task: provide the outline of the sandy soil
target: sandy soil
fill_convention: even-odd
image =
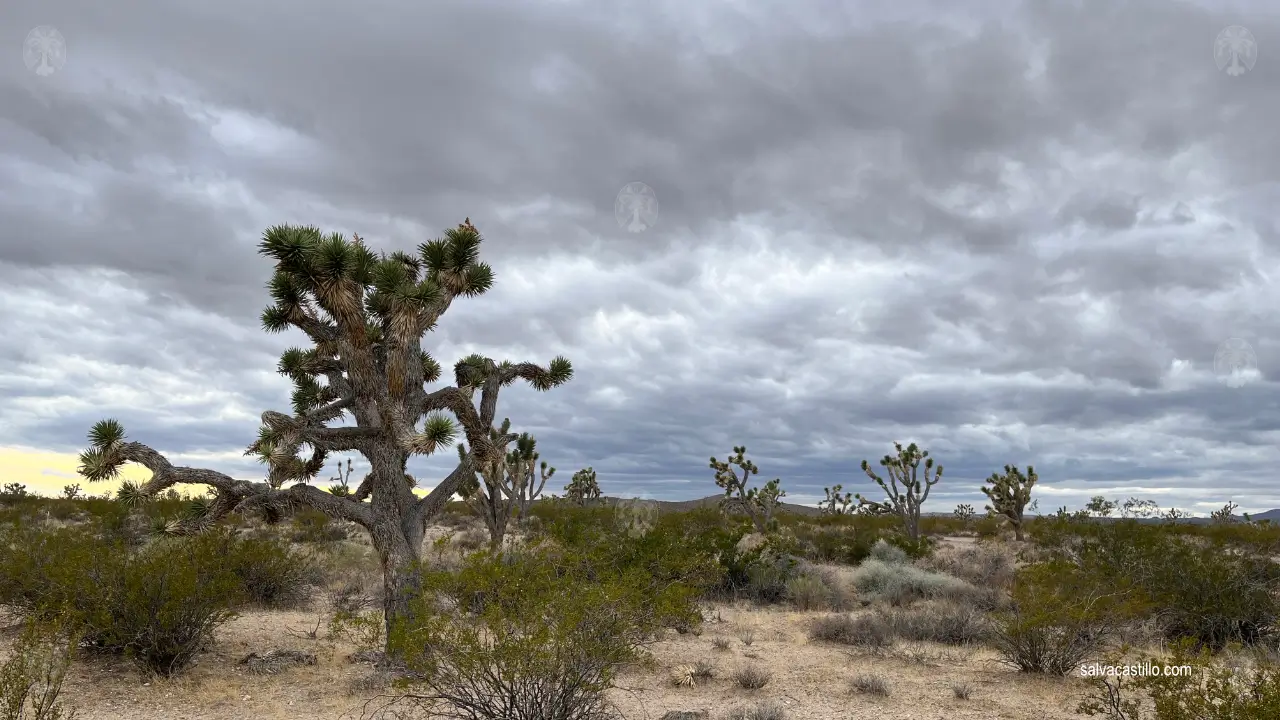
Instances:
[[[846,649],[807,640],[809,620],[821,614],[733,605],[716,606],[699,636],[671,633],[652,649],[660,667],[655,670],[625,673],[609,698],[629,720],[658,719],[667,711],[707,711],[717,720],[732,708],[770,701],[785,706],[789,720],[845,719],[926,720],[1062,719],[1079,717],[1073,711],[1083,690],[1081,680],[1041,678],[1019,674],[1000,665],[989,650],[962,651],[939,645],[914,646],[934,655],[929,665],[901,657],[851,656]],[[379,683],[365,684],[378,676],[370,664],[351,662],[352,644],[327,639],[323,607],[309,612],[248,611],[219,630],[216,644],[180,677],[171,680],[146,678],[126,661],[88,656],[73,664],[62,697],[77,708],[81,720],[152,719],[157,720],[344,719],[397,717],[376,709],[387,702]],[[293,649],[317,655],[316,665],[290,667],[275,675],[254,674],[240,662],[246,655]],[[673,686],[669,669],[699,660],[715,665],[715,678],[691,688]],[[740,690],[727,676],[747,664],[758,664],[772,673],[772,681],[757,691]],[[859,674],[878,674],[890,682],[890,696],[882,698],[855,694],[848,683]],[[971,700],[955,700],[952,685],[961,682],[972,687]],[[0,657],[6,653],[15,632],[0,634]],[[719,635],[732,640],[728,650],[717,650],[711,641]],[[748,647],[737,637],[745,628],[754,631],[754,642]],[[306,634],[322,620],[315,640]]]
[[[1072,711],[1080,693],[1079,681],[1036,678],[1018,674],[1000,666],[991,652],[963,652],[941,646],[920,647],[944,658],[931,667],[900,658],[850,656],[841,648],[808,642],[805,631],[814,613],[762,610],[744,606],[718,606],[720,621],[707,623],[701,636],[671,634],[653,649],[660,666],[656,671],[625,673],[610,698],[628,719],[659,718],[668,710],[707,711],[716,719],[732,708],[770,700],[786,707],[791,720],[875,718],[913,720],[1078,718]],[[64,698],[78,708],[81,719],[152,718],[159,720],[222,720],[391,717],[374,711],[388,698],[374,699],[380,691],[356,686],[376,674],[370,665],[349,661],[354,646],[326,641],[323,626],[318,640],[306,639],[305,632],[315,625],[318,614],[298,612],[250,612],[221,629],[216,646],[183,675],[171,680],[145,678],[123,661],[90,657],[75,663],[64,687]],[[317,665],[287,668],[277,675],[255,675],[238,662],[251,652],[264,653],[278,648],[316,653]],[[715,665],[716,678],[692,688],[673,687],[667,670],[675,666],[702,660]],[[727,676],[748,663],[763,666],[774,674],[762,690],[740,690]],[[849,679],[863,673],[887,678],[892,691],[888,698],[865,697],[849,691]],[[954,700],[952,683],[968,683],[974,690],[970,701]],[[721,652],[711,644],[717,634],[732,639],[731,648]],[[745,646],[736,635],[748,627],[756,633],[752,646]]]

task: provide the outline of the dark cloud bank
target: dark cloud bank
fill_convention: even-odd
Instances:
[[[781,475],[792,499],[814,503],[825,484],[866,487],[857,466],[899,440],[923,442],[948,468],[932,510],[978,500],[979,480],[1006,462],[1037,464],[1045,509],[1099,494],[1145,496],[1202,513],[1232,498],[1248,511],[1280,506],[1277,299],[1280,185],[1280,23],[1273,14],[1218,10],[1172,1],[994,3],[957,18],[944,5],[810,2],[694,5],[615,1],[266,3],[139,0],[126,6],[77,1],[0,9],[13,51],[0,69],[0,390],[0,444],[75,451],[95,418],[118,416],[137,440],[251,478],[258,470],[239,456],[265,408],[287,408],[288,385],[273,373],[274,356],[296,338],[263,335],[256,327],[268,268],[254,247],[266,225],[297,221],[364,236],[382,248],[411,247],[470,216],[482,231],[500,283],[488,297],[456,305],[429,342],[443,361],[474,351],[520,360],[568,354],[579,371],[573,384],[549,394],[509,390],[502,407],[565,475],[593,464],[607,493],[687,500],[714,491],[706,460],[744,442],[768,478]],[[55,25],[67,40],[67,62],[55,75],[38,76],[17,59],[23,32],[38,25]],[[612,211],[618,189],[635,180],[652,186],[661,205],[657,224],[640,234],[620,229]],[[1253,69],[1231,77],[1214,62],[1214,37],[1229,24],[1248,27],[1260,49]],[[1250,343],[1260,371],[1239,388],[1214,374],[1215,351],[1230,337]],[[414,467],[426,484],[446,470],[445,456]]]

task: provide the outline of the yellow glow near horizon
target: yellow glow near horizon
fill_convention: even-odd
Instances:
[[[95,482],[91,483],[77,473],[78,456],[74,454],[49,452],[30,448],[0,447],[0,485],[15,482],[26,486],[29,492],[47,496],[61,496],[64,486],[79,483],[82,493],[90,495],[100,495],[105,492],[115,493],[123,481],[144,482],[151,478],[151,472],[142,466],[130,463],[121,468],[120,476],[116,480]],[[419,487],[414,489],[414,493],[424,497],[432,487]],[[188,486],[183,494],[200,494],[200,487]],[[327,487],[327,482],[320,486]]]

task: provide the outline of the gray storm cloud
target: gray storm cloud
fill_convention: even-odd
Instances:
[[[255,245],[267,225],[295,221],[364,237],[380,248],[411,248],[469,216],[481,230],[499,283],[487,297],[455,305],[428,342],[442,361],[475,351],[522,361],[569,355],[579,372],[571,384],[546,395],[513,388],[501,407],[564,475],[592,464],[606,493],[687,500],[715,491],[706,459],[744,443],[767,477],[781,476],[792,500],[816,502],[826,484],[865,489],[858,462],[879,459],[895,440],[923,442],[948,469],[930,509],[980,501],[979,481],[1006,463],[1037,464],[1045,510],[1101,494],[1141,494],[1201,513],[1232,498],[1248,511],[1280,507],[1271,469],[1279,458],[1277,275],[1280,87],[1266,49],[1280,46],[1275,16],[1221,12],[1182,2],[990,3],[961,16],[937,3],[760,3],[755,7],[624,2],[221,2],[139,0],[124,6],[75,1],[0,9],[6,27],[56,26],[68,43],[65,66],[45,77],[29,71],[14,51],[0,68],[0,390],[0,444],[77,451],[94,419],[117,416],[135,438],[178,456],[215,455],[222,469],[250,478],[261,471],[240,457],[263,409],[287,409],[289,385],[273,373],[277,353],[300,338],[263,335],[257,327],[269,269]],[[1231,77],[1214,62],[1214,38],[1227,25],[1246,25],[1260,47],[1256,69]],[[617,192],[634,181],[653,188],[661,215],[642,232],[629,232],[614,219]],[[1261,374],[1239,388],[1214,377],[1215,350],[1230,337],[1248,341]],[[422,459],[413,469],[429,485],[449,469],[447,457]]]

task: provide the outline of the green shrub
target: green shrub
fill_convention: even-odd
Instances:
[[[292,541],[298,543],[312,543],[323,544],[336,542],[348,539],[349,535],[346,527],[341,523],[330,518],[326,513],[310,508],[303,508],[294,513],[291,519],[292,532],[291,537]]]
[[[1090,716],[1102,715],[1112,720],[1272,720],[1280,716],[1280,667],[1266,660],[1250,668],[1236,669],[1216,666],[1208,649],[1190,637],[1171,646],[1171,655],[1167,657],[1141,657],[1136,662],[1162,666],[1189,666],[1190,672],[1129,677],[1123,675],[1092,677],[1087,680],[1090,689],[1077,708],[1078,713]],[[1107,658],[1107,665],[1126,665],[1135,662],[1117,654]]]
[[[415,697],[441,717],[493,720],[512,718],[548,718],[556,720],[584,720],[606,717],[605,693],[621,668],[644,661],[644,650],[666,621],[660,608],[666,600],[654,594],[655,586],[632,573],[600,573],[580,564],[565,564],[562,557],[543,548],[532,548],[503,555],[481,552],[468,558],[459,572],[421,571],[422,595],[413,602],[409,620],[394,626],[388,648],[403,656],[415,679]]]
[[[980,538],[995,538],[1000,536],[1003,530],[1003,524],[1000,517],[992,515],[987,515],[973,521],[972,525],[975,535]]]
[[[996,615],[990,638],[1003,661],[1023,672],[1066,675],[1077,669],[1083,661],[1094,654],[1103,646],[1106,636],[1126,614],[1124,593],[1108,586],[1104,579],[1091,575],[1071,563],[1051,562],[1030,566],[1019,572],[1012,593],[1014,608]]]
[[[141,548],[133,548],[114,535],[95,533],[90,526],[50,530],[22,525],[0,534],[0,545],[9,551],[0,554],[0,601],[27,619],[45,620],[66,612],[81,624],[86,645],[97,650],[126,654],[148,671],[168,676],[183,669],[219,626],[234,616],[234,610],[247,602],[278,604],[295,599],[299,583],[315,565],[297,554],[289,554],[278,544],[239,540],[221,529],[193,537],[162,537]]]
[[[893,605],[905,605],[917,600],[945,598],[960,600],[975,597],[980,593],[977,589],[960,579],[909,565],[897,563],[892,564],[869,558],[853,572],[853,584],[861,598],[872,601],[880,600]]]
[[[1103,579],[1116,588],[1123,588],[1131,601],[1144,607],[1147,615],[1158,620],[1168,640],[1190,637],[1214,651],[1234,642],[1253,645],[1274,636],[1280,611],[1280,566],[1267,556],[1227,544],[1221,540],[1184,534],[1181,526],[1141,524],[1131,520],[1104,524],[1066,521],[1039,524],[1036,540],[1057,560],[1077,565],[1085,572]]]
[[[907,552],[899,546],[889,544],[885,539],[880,539],[873,546],[869,554],[869,559],[875,560],[885,564],[896,565],[902,565],[907,563],[909,559]]]
[[[267,608],[284,608],[304,606],[310,601],[313,591],[325,579],[320,561],[293,548],[285,542],[275,537],[249,540],[237,539],[225,532],[210,535],[210,539],[225,555],[226,567],[238,577],[247,601]]]
[[[47,623],[29,621],[11,651],[9,659],[0,668],[0,720],[71,720],[76,715],[58,700],[79,636],[77,629],[63,617]]]
[[[224,564],[225,558],[216,551],[218,544],[205,537],[161,540],[132,555],[121,555],[105,563],[106,571],[97,578],[96,589],[87,590],[75,610],[86,626],[86,641],[100,650],[122,653],[146,670],[165,677],[179,673],[211,639],[215,629],[235,616],[233,609],[245,600],[241,579]]]
[[[814,523],[804,523],[787,526],[797,538],[802,556],[807,560],[817,563],[833,563],[854,566],[869,556],[872,547],[878,536],[875,532],[856,529],[850,524],[835,524],[821,525]]]

